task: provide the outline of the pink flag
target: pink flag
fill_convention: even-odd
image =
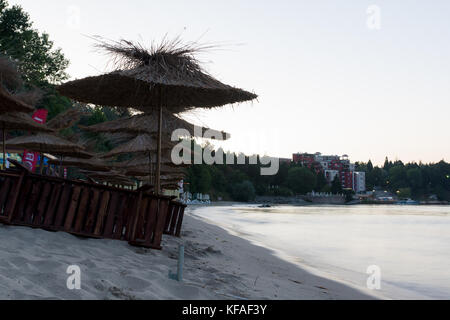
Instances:
[[[24,149],[23,160],[22,158],[22,163],[26,166],[33,172],[34,172],[36,167],[39,154],[38,152],[33,152],[25,150]],[[44,109],[38,109],[40,110],[36,110],[32,117],[34,121],[43,124],[46,122],[48,111]]]

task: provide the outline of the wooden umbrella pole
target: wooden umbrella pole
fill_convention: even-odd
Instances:
[[[43,172],[43,168],[44,158],[42,151],[40,154],[40,173],[42,176]]]
[[[151,153],[149,150],[149,183],[151,186],[152,182],[152,172],[151,157]]]
[[[3,142],[3,168],[5,171],[6,167],[6,145],[5,140],[6,142],[5,135],[5,131],[6,133],[5,126],[3,126],[2,131],[3,129],[2,133],[3,137],[2,136]]]
[[[159,105],[158,126],[157,147],[157,154],[156,173],[155,194],[159,195],[161,190],[160,185],[161,160],[161,156],[162,128],[162,115],[163,117],[162,110],[162,88],[160,88],[159,91]]]
[[[63,177],[63,173],[62,166],[63,156],[60,156],[60,160],[59,173],[59,177],[61,178]]]

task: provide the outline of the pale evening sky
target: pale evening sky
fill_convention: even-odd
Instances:
[[[108,71],[107,58],[92,48],[93,41],[86,36],[98,35],[115,40],[123,39],[136,40],[146,44],[159,40],[166,34],[170,37],[181,36],[184,40],[218,44],[220,48],[200,55],[200,60],[205,62],[206,70],[223,82],[255,92],[259,95],[258,101],[211,111],[198,111],[185,117],[193,122],[232,133],[232,139],[224,144],[224,149],[289,158],[295,152],[320,152],[328,154],[348,154],[353,161],[371,160],[380,165],[386,156],[407,161],[437,162],[442,159],[450,161],[450,44],[450,1],[336,1],[243,1],[169,0],[165,1],[137,0],[124,1],[88,0],[9,0],[10,4],[20,4],[31,16],[35,28],[49,33],[56,46],[61,48],[71,63],[68,71],[73,79]],[[367,25],[367,8],[375,4],[380,10],[380,29],[372,30]]]

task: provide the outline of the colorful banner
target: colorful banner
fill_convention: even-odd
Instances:
[[[33,152],[25,150],[24,151],[23,159],[22,163],[26,166],[33,172],[34,172],[39,158],[39,153],[37,152]],[[32,117],[34,121],[39,122],[37,123],[45,124],[48,115],[48,111],[44,109],[38,109],[40,110],[36,110]]]

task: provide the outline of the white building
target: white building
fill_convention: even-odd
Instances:
[[[365,180],[366,182],[365,172],[353,172],[353,190],[357,193],[364,192],[366,191],[366,187]]]

